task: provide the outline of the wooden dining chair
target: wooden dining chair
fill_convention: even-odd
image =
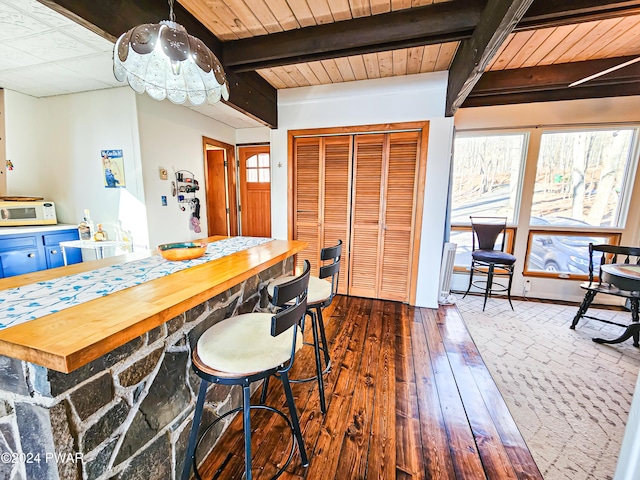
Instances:
[[[639,323],[639,305],[640,293],[636,291],[620,289],[614,285],[602,281],[600,269],[605,264],[631,264],[640,265],[640,247],[633,247],[605,244],[595,244],[589,243],[589,277],[587,282],[582,283],[580,287],[586,291],[584,297],[570,327],[574,330],[581,318],[587,318],[623,327],[628,327],[628,325],[593,316],[586,314],[597,294],[611,295],[628,299],[630,304],[633,323]],[[619,343],[633,336],[634,346],[640,346],[640,332],[636,329],[628,330],[628,336],[624,335],[614,340],[606,340],[599,338],[593,338],[598,343]]]

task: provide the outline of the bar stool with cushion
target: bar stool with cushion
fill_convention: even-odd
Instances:
[[[510,304],[513,311],[510,294],[516,257],[504,251],[506,236],[506,217],[477,217],[471,216],[472,236],[472,260],[470,269],[469,284],[463,298],[468,294],[472,286],[484,289],[484,297],[483,312],[485,308],[488,296],[493,292],[506,292]],[[495,277],[509,277],[507,286],[498,283],[494,284]],[[473,282],[474,273],[486,274],[486,280]],[[495,248],[496,241],[502,233],[502,241],[499,249]]]
[[[326,402],[324,392],[324,384],[322,376],[330,370],[331,363],[328,343],[326,337],[322,311],[332,303],[333,298],[337,294],[342,246],[342,239],[335,246],[323,248],[320,254],[321,262],[331,261],[331,263],[320,267],[318,277],[310,276],[307,303],[308,312],[311,317],[311,324],[316,364],[316,375],[311,377],[297,380],[291,379],[291,383],[312,381],[317,380],[319,389],[320,405],[322,413],[326,413]],[[292,277],[287,276],[276,279],[267,286],[268,296],[273,297],[274,288],[281,283],[290,281]],[[264,402],[268,385],[266,381],[263,385],[263,391],[261,401]],[[324,369],[322,365],[321,349],[324,357]]]
[[[298,334],[298,327],[305,319],[307,308],[307,291],[310,273],[310,264],[306,260],[303,274],[277,286],[273,293],[273,305],[284,307],[277,313],[250,313],[228,318],[214,325],[202,334],[192,355],[192,368],[201,379],[181,480],[188,480],[192,465],[197,479],[202,480],[197,469],[196,450],[202,439],[216,423],[237,412],[243,411],[245,458],[245,479],[252,480],[251,466],[252,462],[250,410],[258,408],[268,410],[281,416],[293,432],[294,440],[288,459],[273,478],[277,478],[286,468],[292,459],[297,443],[303,467],[309,465],[288,375],[294,361],[295,352],[302,347],[302,334]],[[227,385],[240,385],[243,389],[243,405],[224,414],[207,427],[198,441],[198,435],[208,386],[213,383]],[[281,411],[265,405],[250,405],[250,386],[253,382],[265,379],[276,374],[282,381],[290,414],[290,419]]]

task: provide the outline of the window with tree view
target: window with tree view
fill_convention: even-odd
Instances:
[[[515,133],[513,134],[471,135],[467,134],[457,135],[455,140],[454,151],[452,191],[452,222],[468,224],[470,215],[506,216],[509,222],[514,222],[519,196],[523,160],[526,149],[527,133]]]
[[[619,129],[576,131],[548,132],[542,133],[535,183],[531,216],[531,225],[547,225],[607,227],[622,227],[624,218],[624,192],[630,167],[635,134],[635,129]]]

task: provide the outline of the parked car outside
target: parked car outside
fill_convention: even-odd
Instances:
[[[588,247],[589,243],[602,243],[603,239],[599,238],[582,236],[579,234],[573,235],[562,232],[554,233],[549,232],[533,234],[528,263],[528,270],[534,270],[551,272],[588,275],[589,259]],[[545,226],[575,226],[593,228],[588,223],[578,220],[561,217],[531,217],[530,227]]]

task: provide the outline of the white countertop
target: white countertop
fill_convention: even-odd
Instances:
[[[54,225],[26,226],[0,227],[0,236],[6,235],[21,234],[27,234],[53,231],[73,229],[77,228],[77,225],[61,224]]]

